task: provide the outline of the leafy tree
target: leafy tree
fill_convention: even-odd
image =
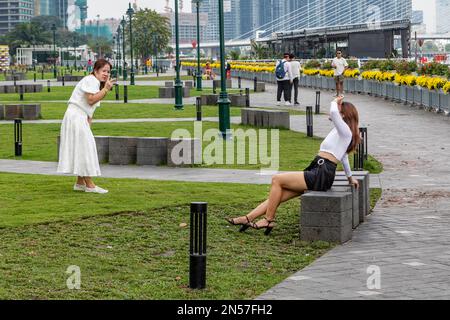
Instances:
[[[239,50],[233,50],[229,52],[230,59],[233,60],[239,60],[240,56],[240,54]]]
[[[169,19],[160,15],[154,10],[149,9],[141,9],[134,14],[133,19],[133,49],[137,56],[143,59],[151,55],[157,50],[157,53],[164,52],[171,38],[171,29]],[[127,24],[126,31],[127,43],[129,48],[129,24]]]

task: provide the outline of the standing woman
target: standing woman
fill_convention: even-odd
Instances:
[[[61,128],[61,136],[58,169],[58,173],[71,174],[78,176],[76,184],[74,186],[74,191],[83,191],[93,193],[106,193],[109,191],[95,185],[91,177],[101,176],[95,139],[91,130],[92,119],[96,108],[100,105],[100,101],[104,99],[114,84],[110,79],[111,64],[107,61],[103,59],[99,59],[94,65],[94,69],[92,73],[81,80],[76,86],[68,103],[68,107],[64,116]]]
[[[268,235],[275,225],[275,217],[277,208],[281,203],[297,197],[303,194],[306,190],[317,191],[327,191],[332,187],[335,177],[336,168],[338,163],[342,162],[347,177],[350,184],[359,187],[358,181],[353,178],[348,159],[348,153],[354,151],[361,140],[359,130],[359,117],[358,112],[354,105],[348,102],[343,102],[343,97],[341,96],[331,102],[330,113],[330,119],[335,126],[321,144],[319,153],[309,166],[302,172],[283,173],[273,176],[272,181],[269,198],[248,214],[247,215],[226,220],[233,225],[241,225],[240,231],[244,231],[250,227],[257,229],[265,229],[265,234]],[[253,220],[264,214],[264,218],[255,223]]]

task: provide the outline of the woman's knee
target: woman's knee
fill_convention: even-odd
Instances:
[[[280,174],[276,174],[278,175],[274,175],[272,178],[272,185],[281,185],[282,181]]]

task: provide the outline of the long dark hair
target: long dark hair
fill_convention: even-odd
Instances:
[[[351,130],[352,134],[352,140],[347,150],[347,154],[348,153],[355,151],[358,145],[360,144],[361,140],[359,129],[359,116],[358,112],[356,108],[352,103],[348,102],[343,102],[341,106],[341,112],[343,115],[343,119]]]
[[[112,66],[110,62],[104,59],[100,59],[96,61],[94,65],[93,70],[91,74],[94,75],[95,75],[95,72],[101,69],[105,66],[108,65],[110,66],[110,71],[112,68]],[[101,82],[100,85],[100,90],[102,90],[104,88],[105,84],[105,82]]]

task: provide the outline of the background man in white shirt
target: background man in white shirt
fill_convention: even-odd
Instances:
[[[335,70],[334,69],[334,74],[336,85],[336,96],[343,94],[344,80],[344,73],[347,68],[348,68],[348,64],[346,60],[342,56],[342,52],[343,51],[339,50],[336,53],[336,58],[334,58],[332,62],[332,66]]]
[[[276,70],[280,64],[283,64],[284,72],[283,77],[276,76],[278,88],[277,91],[277,105],[281,105],[281,98],[284,93],[285,106],[290,105],[292,87],[291,89],[292,77],[292,73],[290,64],[289,53],[284,53],[284,60],[278,61],[276,65]]]
[[[300,70],[301,66],[299,61],[295,60],[295,56],[294,54],[290,54],[290,65],[292,73],[292,85],[294,89],[294,104],[299,106],[298,97],[299,80],[300,74]]]

